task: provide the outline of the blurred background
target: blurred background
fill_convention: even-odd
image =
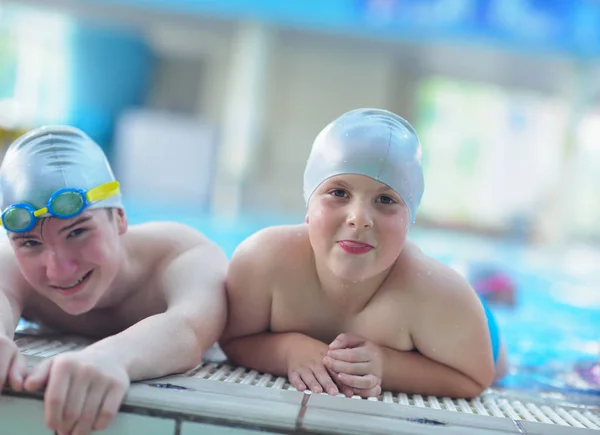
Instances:
[[[168,218],[192,224],[222,245],[228,256],[246,236],[266,225],[301,222],[306,211],[302,196],[302,173],[314,137],[327,123],[346,111],[360,107],[388,108],[413,123],[423,144],[426,189],[412,234],[424,250],[465,274],[497,314],[513,366],[505,384],[594,390],[579,371],[569,369],[569,378],[559,377],[566,364],[597,361],[600,335],[600,98],[600,0],[219,0],[0,0],[0,142],[2,150],[23,131],[48,123],[64,123],[82,128],[104,148],[122,185],[131,222]],[[551,373],[541,368],[561,366]]]

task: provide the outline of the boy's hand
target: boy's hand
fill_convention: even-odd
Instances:
[[[26,378],[24,386],[27,391],[39,390],[46,386],[45,397],[45,417],[47,426],[61,435],[66,434],[74,435],[87,434],[92,430],[101,430],[106,428],[116,415],[130,384],[126,368],[104,354],[82,351],[66,353],[45,361],[36,366]]]
[[[0,393],[1,393],[7,380],[12,390],[19,391],[22,389],[24,380],[27,374],[27,362],[25,358],[20,352],[15,342],[10,338],[0,334]]]
[[[329,350],[322,363],[332,372],[336,373],[336,381],[351,389],[350,395],[347,388],[341,389],[347,397],[355,394],[365,397],[378,397],[381,393],[381,385],[383,373],[383,352],[381,347],[374,343],[354,334],[340,334],[329,346]]]
[[[324,391],[331,395],[337,395],[339,390],[331,374],[323,364],[323,358],[328,350],[328,345],[308,337],[307,339],[302,342],[300,346],[295,347],[288,357],[288,378],[291,384],[299,391],[304,391],[308,388],[312,393],[320,393]]]

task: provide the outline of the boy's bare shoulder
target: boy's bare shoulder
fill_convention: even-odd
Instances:
[[[396,272],[401,275],[404,282],[404,287],[418,299],[425,301],[435,301],[443,304],[449,302],[457,303],[466,298],[471,298],[475,295],[474,291],[463,276],[450,267],[424,253],[414,242],[410,241],[405,247],[398,261]]]
[[[307,225],[285,225],[268,227],[258,231],[247,238],[237,247],[232,257],[230,269],[237,269],[254,270],[254,273],[268,273],[274,278],[280,272],[284,272],[294,266],[310,258],[311,248],[308,238]]]
[[[157,247],[162,246],[170,248],[178,252],[185,251],[201,245],[210,244],[215,244],[199,231],[191,226],[182,223],[165,221],[156,221],[130,226],[127,234],[133,242],[142,246],[154,245]]]

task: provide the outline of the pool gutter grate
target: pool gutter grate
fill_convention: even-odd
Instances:
[[[370,401],[447,411],[510,419],[514,421],[525,421],[577,428],[583,428],[600,430],[600,408],[549,405],[541,398],[524,403],[520,400],[497,396],[489,389],[479,397],[471,400],[431,397],[416,395],[396,394],[386,391],[378,398],[369,398]],[[236,383],[266,388],[286,390],[295,390],[285,378],[229,365],[224,363],[206,361],[181,376],[234,384]],[[47,358],[68,351],[84,348],[88,343],[78,340],[60,339],[56,338],[48,339],[30,336],[17,336],[16,341],[22,353],[28,356]],[[354,399],[365,400],[355,395]]]

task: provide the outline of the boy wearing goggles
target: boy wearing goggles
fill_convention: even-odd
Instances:
[[[257,370],[287,376],[297,390],[370,397],[381,395],[382,390],[438,396],[471,397],[479,395],[494,380],[496,360],[498,377],[504,370],[504,356],[497,329],[468,283],[450,268],[425,255],[407,237],[409,226],[414,220],[424,189],[420,143],[414,130],[404,119],[388,111],[375,109],[357,109],[344,114],[324,128],[315,140],[304,172],[304,196],[307,204],[306,225],[272,227],[259,232],[240,245],[231,259],[227,281],[229,309],[228,322],[220,344],[227,356],[238,364]]]
[[[0,169],[0,189],[2,196],[1,226],[7,231],[9,243],[0,244],[0,390],[6,382],[16,391],[45,389],[45,416],[48,427],[58,433],[82,434],[105,428],[116,414],[131,381],[186,371],[199,363],[203,352],[217,340],[225,322],[226,302],[224,287],[227,260],[220,248],[193,229],[180,224],[163,222],[128,227],[118,183],[101,148],[82,132],[70,127],[57,126],[36,129],[16,140],[8,149]],[[89,336],[97,341],[83,350],[61,354],[40,364],[29,371],[12,338],[20,317],[35,321],[60,332]]]

